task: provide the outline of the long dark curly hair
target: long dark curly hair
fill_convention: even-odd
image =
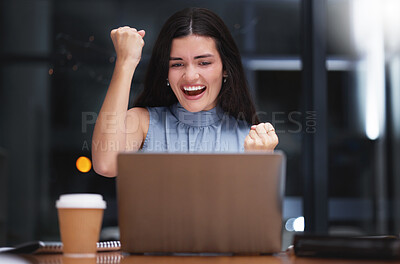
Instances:
[[[215,40],[216,46],[222,61],[223,69],[228,76],[223,84],[217,100],[224,112],[229,114],[237,119],[245,120],[248,124],[258,124],[259,120],[255,110],[255,107],[248,88],[239,51],[232,36],[227,27],[219,16],[207,9],[203,8],[187,8],[172,15],[163,26],[153,48],[152,55],[148,67],[144,82],[144,89],[134,103],[134,106],[143,107],[170,106],[178,101],[171,88],[167,86],[166,80],[168,77],[170,53],[173,39],[194,34],[195,35],[211,37]]]

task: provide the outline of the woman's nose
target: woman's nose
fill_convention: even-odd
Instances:
[[[199,78],[199,75],[195,68],[191,66],[187,67],[185,72],[184,75],[184,76],[187,81],[191,81],[196,80]]]

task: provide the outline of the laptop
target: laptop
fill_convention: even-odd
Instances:
[[[286,158],[282,152],[277,151],[273,153],[207,154],[182,153],[178,154],[162,153],[123,153],[118,155],[117,195],[121,246],[122,251],[130,253],[231,253],[244,254],[273,253],[281,251],[282,205],[284,190]]]

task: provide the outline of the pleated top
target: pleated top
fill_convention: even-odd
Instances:
[[[178,103],[168,107],[148,107],[150,120],[148,132],[142,148],[142,152],[239,152],[244,152],[244,140],[250,130],[250,125],[246,122],[235,118],[223,112],[222,108],[218,106],[208,111],[194,112],[189,112]]]

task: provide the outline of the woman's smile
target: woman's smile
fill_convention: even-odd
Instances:
[[[200,98],[199,96],[204,94],[204,93],[206,90],[206,86],[204,85],[184,85],[183,87],[182,85],[182,90],[186,96],[185,97],[189,100],[195,100]]]

